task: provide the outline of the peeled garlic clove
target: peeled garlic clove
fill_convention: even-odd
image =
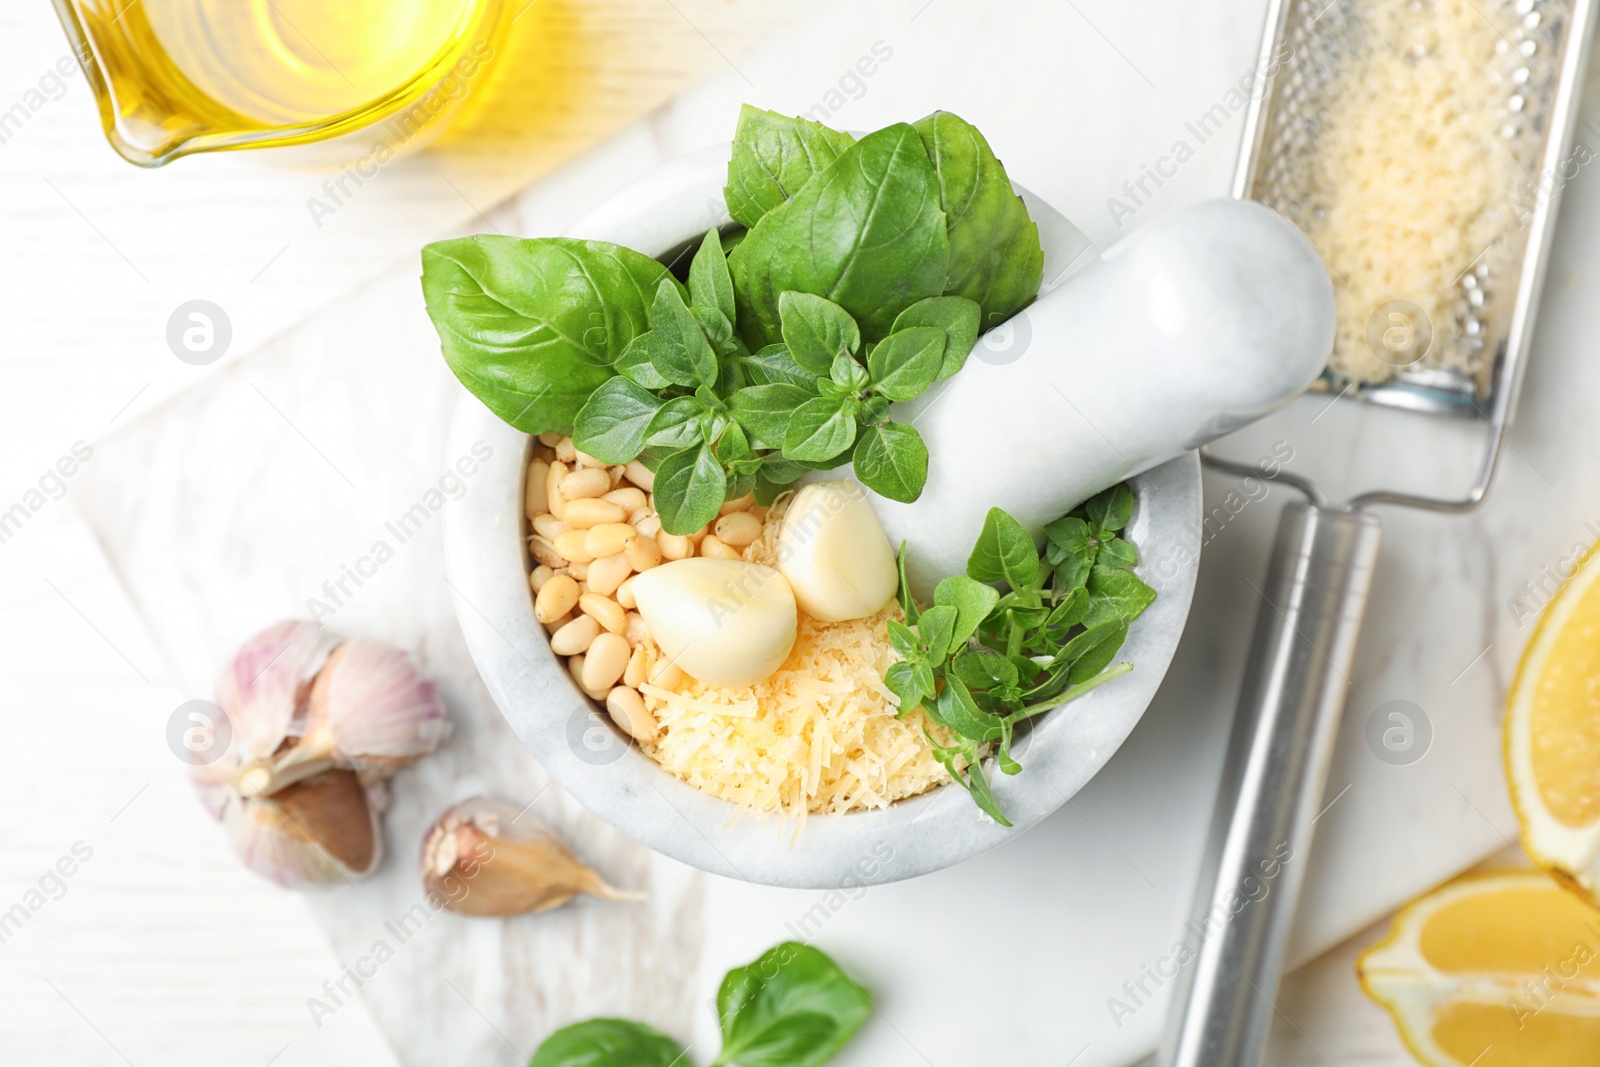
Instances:
[[[884,608],[896,594],[898,578],[895,552],[861,487],[849,479],[809,484],[798,491],[785,514],[779,534],[779,569],[788,581],[800,608],[818,621],[837,622],[869,616]]]
[[[263,797],[246,798],[235,795],[227,805],[222,818],[236,852],[248,868],[282,886],[295,889],[357,881],[373,873],[382,855],[377,804],[353,771],[329,770]]]
[[[795,643],[798,622],[796,598],[784,576],[770,567],[738,560],[694,557],[665,563],[634,576],[632,589],[639,611],[666,657],[687,673],[707,684],[735,687],[749,686],[771,675],[784,661]]]
[[[386,771],[390,773],[432,752],[450,734],[451,726],[434,684],[417,671],[406,653],[377,641],[359,638],[344,643],[334,651],[312,687],[306,717],[306,735],[301,743],[326,744],[335,762],[362,770]]]
[[[442,814],[424,838],[421,863],[424,885],[448,910],[472,916],[505,917],[547,910],[561,906],[580,893],[610,900],[639,900],[643,895],[614,890],[593,870],[576,859],[561,840],[507,802],[487,797],[475,797],[457,804]]]

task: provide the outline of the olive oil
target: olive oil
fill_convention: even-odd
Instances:
[[[56,0],[57,8],[98,97],[103,124],[114,148],[136,164],[158,165],[187,152],[325,140],[414,106],[447,84],[442,104],[457,101],[493,49],[491,42],[500,0]],[[444,106],[428,106],[411,126],[436,121]]]

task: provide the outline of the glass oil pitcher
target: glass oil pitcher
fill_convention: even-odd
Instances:
[[[195,152],[326,141],[384,121],[383,147],[395,155],[422,139],[491,69],[501,0],[54,0],[58,14],[95,94],[105,133],[115,150],[133,164],[152,167]]]

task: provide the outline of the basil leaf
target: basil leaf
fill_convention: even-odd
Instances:
[[[663,390],[672,384],[659,374],[650,360],[649,349],[651,333],[647,331],[636,336],[623,351],[614,365],[616,372],[646,389]]]
[[[1013,825],[1003,814],[983,772],[981,760],[974,759],[968,766],[968,777],[965,784],[968,791],[980,809],[1002,826],[1009,827]]]
[[[928,464],[928,452],[925,444],[913,426],[890,422],[862,429],[852,457],[856,477],[868,488],[882,496],[902,502],[913,502],[919,497],[926,483]]]
[[[873,348],[868,362],[873,391],[893,401],[909,400],[925,391],[939,376],[946,340],[945,331],[934,327],[918,326],[895,332]]]
[[[961,369],[976,343],[980,332],[981,310],[977,302],[958,296],[941,296],[927,298],[910,306],[896,318],[890,336],[915,327],[936,327],[945,332],[945,342],[936,381],[948,378]]]
[[[1130,571],[1122,568],[1097,565],[1091,571],[1086,586],[1090,599],[1088,611],[1083,621],[1085,626],[1093,626],[1106,621],[1118,621],[1131,622],[1144,612],[1156,597],[1155,591]]]
[[[716,456],[724,466],[730,468],[748,462],[752,459],[752,452],[747,435],[737,421],[726,423],[716,443],[714,450]],[[735,498],[744,494],[729,494]]]
[[[1112,660],[1126,639],[1128,628],[1127,621],[1110,620],[1090,627],[1067,644],[1063,650],[1063,658],[1071,662],[1065,680],[1069,685],[1084,681],[1100,673]]]
[[[957,618],[956,608],[948,606],[935,606],[922,613],[918,623],[918,634],[927,649],[927,656],[930,661],[936,664],[943,661],[950,651],[952,644],[952,638]]]
[[[734,418],[752,435],[758,448],[780,448],[784,441],[786,428],[793,412],[799,407],[812,399],[812,394],[798,386],[786,384],[770,384],[746,387],[732,394],[728,404]]]
[[[671,1067],[685,1062],[685,1052],[671,1039],[648,1025],[623,1019],[597,1018],[571,1025],[555,1032],[542,1043],[532,1057],[528,1067]]]
[[[979,645],[961,652],[951,660],[951,669],[957,679],[970,688],[986,689],[996,686],[1015,686],[1019,679],[1018,667],[998,651]]]
[[[944,293],[949,251],[944,212],[939,206],[939,178],[916,130],[902,122],[871,134],[852,146],[785,203],[767,213],[728,259],[734,280],[740,330],[753,349],[780,339],[778,297],[787,290],[822,295],[842,306],[855,319],[865,340],[876,340],[887,334],[897,314],[920,299]]]
[[[1138,554],[1136,549],[1131,543],[1113,536],[1100,545],[1097,560],[1100,564],[1112,567],[1131,568],[1138,564]]]
[[[891,647],[894,652],[906,660],[921,658],[925,654],[920,638],[910,627],[891,618],[886,624]]]
[[[743,357],[738,361],[755,384],[784,384],[798,386],[815,395],[818,375],[804,369],[796,362],[786,346],[781,343],[765,347],[753,354]]]
[[[561,238],[530,240],[497,236],[480,236],[432,243],[422,250],[422,292],[446,362],[462,384],[500,418],[524,433],[566,432],[590,393],[613,374],[611,368],[635,336],[649,330],[647,309],[658,284],[677,284],[658,261],[614,244]]]
[[[692,304],[719,312],[731,326],[736,314],[732,281],[718,231],[714,228],[708,231],[691,263],[688,284]]]
[[[906,574],[906,542],[902,541],[896,560],[898,581],[898,595],[902,609],[908,623],[914,624],[918,621],[919,613],[910,592]]]
[[[659,374],[673,384],[683,386],[713,385],[717,380],[718,366],[716,356],[698,321],[685,303],[675,280],[664,280],[659,286],[650,314],[652,329],[649,351],[652,363]]]
[[[804,462],[824,462],[842,455],[854,444],[857,432],[857,424],[852,412],[848,414],[843,405],[847,402],[819,397],[808,401],[794,410],[785,431],[783,453],[786,458]]]
[[[715,519],[726,497],[727,482],[726,475],[711,446],[703,444],[697,448],[687,448],[674,453],[663,460],[657,468],[653,495],[663,529],[670,534],[687,535],[695,532]]]
[[[1131,518],[1133,499],[1131,490],[1126,483],[1120,483],[1093,496],[1082,507],[1090,523],[1104,533],[1110,533],[1123,529]]]
[[[772,948],[750,964],[727,973],[717,994],[717,1009],[724,1044],[715,1064],[737,1064],[741,1067],[816,1067],[831,1058],[854,1034],[871,1012],[871,998],[823,952],[798,942],[786,942]]]
[[[950,728],[963,736],[976,741],[989,741],[998,739],[1002,731],[1001,720],[978,706],[969,689],[959,678],[947,677],[945,686],[937,696],[936,705],[941,720]]]
[[[673,450],[688,448],[698,443],[701,437],[700,420],[706,411],[705,404],[693,397],[677,397],[665,403],[657,412],[647,427],[645,441],[648,446]]]
[[[1048,557],[1056,569],[1057,578],[1061,588],[1070,589],[1081,586],[1086,580],[1099,552],[1099,546],[1088,523],[1074,515],[1068,515],[1047,525],[1045,530],[1048,546]]]
[[[949,248],[947,280],[941,293],[965,297],[979,303],[985,327],[999,324],[1032,301],[1037,294],[1042,279],[1043,255],[1037,228],[984,137],[975,127],[949,112],[936,112],[914,124],[938,173],[941,204],[947,217]]]
[[[918,671],[912,662],[900,661],[891,664],[884,673],[884,683],[897,698],[897,717],[902,717],[921,704],[927,695],[922,688],[918,679]]]
[[[1071,589],[1051,611],[1046,621],[1045,625],[1053,630],[1063,632],[1081,623],[1087,613],[1090,599],[1087,590],[1080,585]]]
[[[869,373],[847,352],[840,352],[834,359],[829,372],[829,379],[844,389],[846,395],[855,394],[865,389],[870,382]]]
[[[643,448],[648,427],[663,404],[654,395],[621,375],[606,380],[591,396],[576,416],[573,441],[576,448],[608,464],[621,464],[634,460]]]
[[[785,116],[746,105],[742,107],[735,133],[724,194],[731,216],[746,227],[754,227],[766,213],[791,197],[855,141],[850,135],[804,119]]]
[[[934,604],[952,606],[957,611],[957,620],[952,635],[952,645],[962,646],[972,636],[998,603],[1000,595],[993,587],[964,575],[953,575],[940,581],[934,590]]]
[[[854,351],[860,346],[861,336],[856,320],[838,304],[807,292],[785,291],[778,298],[782,338],[795,362],[802,368],[819,376],[829,374],[837,355]]]
[[[733,330],[731,322],[717,309],[698,305],[690,306],[690,311],[715,352],[722,354],[732,354],[734,349]]]
[[[770,453],[763,458],[762,472],[777,485],[789,485],[804,475],[809,468],[804,465],[783,459],[780,455]]]
[[[1016,520],[998,507],[990,508],[979,537],[967,564],[967,575],[981,582],[1007,581],[1015,590],[1021,588],[1036,580],[1040,561],[1033,540]]]

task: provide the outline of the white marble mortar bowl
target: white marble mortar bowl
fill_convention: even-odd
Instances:
[[[507,425],[463,390],[451,428],[449,456],[492,450],[468,493],[444,512],[447,571],[463,633],[486,685],[517,736],[564,789],[616,828],[660,853],[709,872],[760,884],[800,888],[852,887],[901,880],[945,868],[996,847],[1045,818],[1078,792],[1108,761],[1138,722],[1169,666],[1189,611],[1202,539],[1200,470],[1196,453],[1187,453],[1134,479],[1135,508],[1126,535],[1141,552],[1140,576],[1158,590],[1158,598],[1132,627],[1117,660],[1132,661],[1135,670],[1034,722],[1016,750],[1024,769],[1015,777],[990,772],[994,793],[1014,826],[1005,828],[982,815],[962,789],[950,784],[879,810],[808,818],[798,841],[776,820],[753,817],[677,779],[639,750],[575,684],[533,614],[522,490],[533,439]],[[730,146],[722,145],[676,160],[625,188],[573,226],[569,235],[624,245],[668,261],[711,227],[730,224],[721,196]],[[1059,213],[1021,189],[1045,245],[1047,285],[1058,284],[1094,255],[1089,241]]]

